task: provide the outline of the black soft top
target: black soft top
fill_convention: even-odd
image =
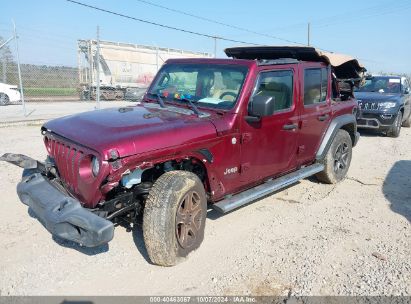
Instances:
[[[312,47],[286,46],[255,46],[251,47],[234,47],[225,49],[226,56],[238,59],[261,60],[275,60],[285,58],[292,58],[300,61],[323,62],[331,65],[336,76],[340,80],[348,80],[359,81],[363,79],[366,70],[364,66],[360,64],[358,60],[352,57],[347,55],[328,52],[325,52]]]

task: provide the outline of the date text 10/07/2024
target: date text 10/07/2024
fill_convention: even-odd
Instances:
[[[256,303],[257,301],[255,297],[243,296],[229,296],[231,297],[223,296],[197,296],[193,297],[187,296],[157,296],[155,297],[150,297],[150,303]]]

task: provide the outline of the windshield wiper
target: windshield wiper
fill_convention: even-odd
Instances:
[[[203,113],[202,113],[194,103],[190,99],[186,98],[174,98],[175,100],[187,102],[194,113],[199,117],[200,117],[205,114]],[[159,103],[161,108],[166,108],[166,107],[165,103],[160,94],[154,93],[148,93],[151,95],[157,97],[157,99]]]
[[[166,106],[164,102],[164,101],[160,95],[161,94],[153,93],[148,93],[151,95],[157,97],[157,99],[159,103],[161,108],[166,108]]]
[[[189,99],[187,98],[180,98],[182,99],[178,99],[176,100],[183,101],[187,102],[190,106],[193,112],[199,117],[202,115],[203,115],[203,113],[199,111],[198,107]]]

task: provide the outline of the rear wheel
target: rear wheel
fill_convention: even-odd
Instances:
[[[8,95],[4,93],[0,93],[0,106],[3,106],[9,104],[9,97]]]
[[[202,183],[196,175],[190,172],[182,171],[172,171],[164,174],[155,182],[150,192],[145,205],[143,220],[143,232],[146,248],[151,261],[155,264],[163,266],[172,266],[178,263],[183,259],[191,252],[197,249],[203,241],[207,208],[205,191]]]
[[[387,136],[395,138],[399,136],[400,134],[402,122],[402,118],[403,116],[401,111],[399,112],[398,112],[397,116],[391,128],[387,133]]]
[[[348,132],[344,130],[339,130],[334,139],[327,153],[324,163],[325,167],[324,170],[316,175],[317,179],[324,183],[333,184],[337,183],[345,178],[349,168],[352,156],[352,141],[350,136]]]

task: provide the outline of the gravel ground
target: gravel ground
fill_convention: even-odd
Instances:
[[[116,228],[114,240],[107,245],[92,249],[82,248],[72,243],[55,239],[28,213],[27,207],[20,203],[14,188],[20,177],[21,169],[0,162],[0,192],[2,196],[0,207],[0,295],[252,295],[411,295],[411,129],[403,129],[400,137],[395,139],[369,134],[362,136],[354,152],[348,178],[336,186],[320,184],[313,178],[307,179],[285,190],[224,216],[220,216],[213,211],[209,212],[204,241],[201,247],[184,262],[174,267],[165,268],[152,265],[148,262],[141,231],[138,227],[131,233],[120,227]],[[0,155],[4,152],[24,153],[39,159],[44,159],[45,153],[38,127],[0,128]]]

